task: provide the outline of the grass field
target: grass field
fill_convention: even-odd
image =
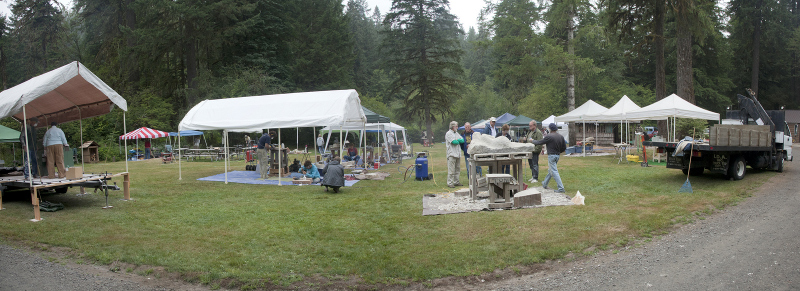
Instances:
[[[0,238],[10,241],[40,243],[77,250],[81,259],[108,265],[113,262],[162,267],[171,272],[180,273],[186,280],[218,285],[222,282],[244,288],[298,284],[313,276],[337,280],[359,276],[364,284],[422,282],[436,278],[482,274],[501,268],[532,264],[594,249],[606,249],[624,245],[636,239],[664,233],[676,224],[689,222],[715,209],[734,204],[774,174],[750,170],[743,181],[730,182],[713,173],[691,178],[694,194],[677,193],[686,178],[680,171],[657,166],[646,168],[634,163],[618,165],[613,157],[562,157],[559,167],[568,195],[573,196],[579,190],[586,198],[586,205],[431,216],[421,216],[423,194],[445,192],[446,163],[443,144],[432,148],[431,170],[437,181],[404,181],[396,165],[382,168],[393,175],[384,181],[362,181],[338,194],[326,193],[321,187],[273,186],[202,182],[195,179],[223,172],[224,162],[183,162],[183,179],[178,181],[178,163],[162,164],[157,159],[130,163],[132,201],[120,201],[122,191],[112,192],[112,210],[102,210],[104,198],[101,193],[76,198],[77,189],[71,189],[67,194],[43,196],[46,201],[65,203],[66,209],[52,213],[43,212],[44,221],[35,223],[29,222],[33,215],[28,193],[3,193],[5,211],[0,211]],[[87,165],[86,172],[125,171],[125,162]],[[542,180],[546,173],[546,159],[545,155],[540,159]],[[233,161],[232,169],[244,170],[244,161]],[[462,183],[467,182],[462,160]]]

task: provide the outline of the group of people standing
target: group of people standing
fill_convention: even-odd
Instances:
[[[542,147],[546,147],[548,158],[548,172],[542,184],[545,189],[549,189],[548,184],[552,178],[556,181],[558,188],[555,192],[560,193],[565,192],[557,167],[560,156],[566,149],[566,143],[563,136],[557,132],[557,124],[548,124],[549,133],[545,136],[537,126],[536,120],[532,120],[529,124],[529,130],[524,141],[536,145],[528,162],[533,176],[527,182],[538,183],[539,171],[539,156],[542,152]],[[445,136],[448,171],[447,185],[451,188],[462,185],[459,180],[460,172],[460,157],[463,152],[468,176],[470,171],[468,147],[472,140],[474,132],[470,123],[464,123],[464,132],[458,135],[458,122],[452,121],[449,125],[449,129]],[[491,117],[482,133],[496,138],[502,136],[511,139],[509,126],[505,124],[498,130],[495,117]],[[476,174],[482,175],[481,167],[476,166],[474,170]],[[500,170],[507,174],[510,170],[510,166],[505,166]]]

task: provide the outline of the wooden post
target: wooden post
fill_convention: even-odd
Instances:
[[[125,173],[123,176],[124,180],[123,182],[123,186],[124,200],[130,200],[130,193],[129,189],[130,183],[129,173]]]
[[[31,194],[32,202],[34,209],[34,214],[35,218],[30,221],[35,222],[41,221],[38,196],[38,190],[35,188],[31,188]]]
[[[2,207],[2,190],[0,190],[0,210],[1,210],[5,209]]]

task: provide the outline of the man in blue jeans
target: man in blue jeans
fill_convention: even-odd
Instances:
[[[468,177],[470,173],[470,165],[468,160],[470,156],[468,153],[468,147],[472,140],[472,136],[474,132],[471,127],[471,124],[468,122],[464,124],[465,132],[461,135],[465,142],[461,144],[462,151],[464,152],[465,159],[465,163],[467,171]],[[477,175],[482,176],[482,172],[480,167],[475,167],[476,171],[475,172]]]
[[[549,125],[550,133],[543,137],[543,139],[534,141],[531,143],[538,145],[545,144],[548,156],[548,162],[549,166],[548,173],[542,184],[545,189],[549,189],[548,185],[551,178],[554,178],[557,184],[558,188],[555,192],[558,193],[566,193],[557,168],[557,164],[560,158],[560,154],[566,150],[566,143],[563,136],[557,132],[558,128],[554,122]]]

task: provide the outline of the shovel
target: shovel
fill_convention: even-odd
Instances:
[[[687,172],[687,179],[680,189],[679,188],[679,193],[693,193],[693,188],[692,190],[691,184],[689,180],[689,175],[691,171],[691,165],[692,155],[694,140],[694,135],[695,133],[693,128],[692,144],[691,142],[690,153],[689,166]]]

